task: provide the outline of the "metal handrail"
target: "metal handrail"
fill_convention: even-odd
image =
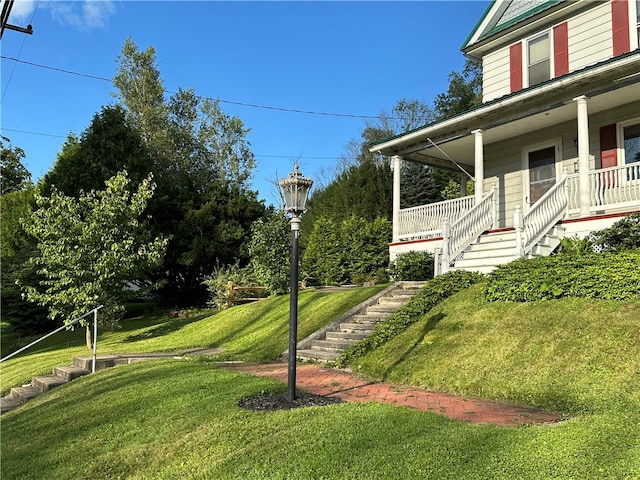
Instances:
[[[104,304],[97,307],[68,323],[45,335],[25,346],[0,359],[0,363],[13,357],[41,341],[78,322],[82,319],[93,313],[94,315],[94,340],[93,345],[94,349],[93,372],[95,372],[96,343],[97,337],[97,311],[104,307]]]

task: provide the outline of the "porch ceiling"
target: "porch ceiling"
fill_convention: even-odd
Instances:
[[[626,58],[627,62],[612,62],[604,64],[600,69],[589,68],[587,72],[558,79],[497,100],[459,116],[409,133],[371,147],[371,150],[388,155],[399,155],[405,159],[435,166],[458,170],[452,159],[473,174],[474,160],[474,137],[471,132],[477,129],[483,130],[483,141],[485,145],[511,138],[554,125],[577,119],[576,97],[583,95],[588,96],[588,111],[590,115],[605,110],[640,101],[640,51]]]

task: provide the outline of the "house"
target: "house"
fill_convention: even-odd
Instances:
[[[411,250],[427,250],[435,253],[437,272],[459,269],[489,270],[518,257],[550,254],[564,236],[582,236],[611,225],[623,215],[640,210],[640,0],[578,1],[538,0],[494,0],[462,46],[462,53],[483,63],[483,104],[465,113],[374,144],[370,151],[391,156],[394,170],[393,240],[390,246],[390,258]],[[443,202],[400,209],[400,164],[406,160],[461,172],[463,197]],[[475,190],[472,196],[465,193],[468,177],[474,180]]]

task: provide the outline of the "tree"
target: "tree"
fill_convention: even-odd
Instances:
[[[482,66],[480,62],[468,58],[465,63],[462,73],[452,72],[449,75],[449,86],[447,92],[437,95],[434,101],[434,107],[437,120],[442,120],[458,114],[463,113],[482,103]]]
[[[151,158],[138,131],[130,125],[126,118],[124,109],[118,106],[107,106],[94,116],[90,124],[80,136],[69,135],[53,167],[40,182],[41,194],[48,195],[55,184],[57,191],[77,198],[82,191],[87,192],[104,188],[105,182],[122,170],[127,170],[132,190],[137,187],[150,173],[152,166]]]
[[[150,175],[141,183],[134,193],[129,192],[130,181],[126,172],[122,172],[107,181],[105,190],[82,193],[76,198],[64,195],[53,188],[49,197],[36,194],[35,198],[37,206],[25,228],[26,232],[38,239],[37,250],[30,260],[44,278],[37,286],[20,282],[27,300],[49,308],[50,319],[62,319],[67,323],[103,304],[101,315],[103,323],[116,322],[124,311],[124,302],[137,293],[128,288],[133,281],[145,279],[149,272],[160,264],[166,247],[166,240],[160,237],[151,239],[145,222],[139,220],[153,194],[155,186]],[[82,325],[87,326],[87,346],[91,348],[91,337],[87,322],[83,320]]]
[[[158,185],[157,194],[150,203],[149,209],[154,218],[153,231],[171,237],[165,261],[156,278],[166,282],[163,292],[165,298],[176,305],[203,304],[208,296],[202,280],[217,266],[231,264],[238,260],[243,264],[248,263],[247,242],[251,223],[264,215],[265,207],[257,198],[257,194],[248,189],[248,180],[256,161],[246,138],[248,131],[239,118],[226,115],[221,109],[218,101],[197,96],[193,89],[181,89],[167,99],[152,46],[141,52],[131,39],[127,39],[118,60],[118,69],[114,78],[115,94],[126,111],[128,121],[140,132],[144,143],[153,158],[152,170]]]
[[[273,211],[267,217],[256,220],[252,225],[249,246],[250,264],[257,279],[261,285],[268,287],[271,294],[281,294],[289,291],[290,271],[290,231],[289,218],[281,211]]]
[[[25,334],[31,334],[43,332],[51,329],[51,320],[47,318],[47,310],[28,302],[23,299],[16,281],[22,281],[26,283],[35,284],[39,278],[34,268],[28,262],[30,257],[36,253],[36,240],[25,232],[23,224],[30,216],[35,204],[35,186],[30,186],[22,190],[9,192],[0,196],[0,215],[2,219],[0,223],[0,286],[2,294],[2,320],[10,324],[14,331]]]
[[[0,194],[19,191],[31,184],[31,175],[21,161],[25,156],[24,150],[19,147],[12,147],[8,138],[1,136],[0,145],[1,150],[0,165]],[[9,146],[5,146],[4,142],[9,142]]]

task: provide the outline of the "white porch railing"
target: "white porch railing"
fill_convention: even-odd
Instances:
[[[640,162],[630,164],[589,171],[590,197],[589,209],[593,212],[607,208],[616,208],[635,205],[636,207],[640,201]],[[568,180],[569,212],[579,211],[580,207],[579,180],[579,174],[575,173],[569,176]]]
[[[566,215],[569,202],[567,188],[567,175],[565,171],[560,181],[547,191],[533,206],[530,210],[521,216],[519,207],[516,207],[514,223],[516,231],[516,254],[521,257],[529,253],[533,248],[547,233],[553,226]]]
[[[474,195],[461,198],[403,209],[399,210],[399,217],[397,239],[393,240],[406,240],[435,237],[440,236],[443,221],[447,218],[458,219],[474,207]]]
[[[448,271],[450,262],[454,259],[468,246],[485,231],[491,228],[494,224],[497,217],[496,213],[495,190],[494,188],[484,196],[480,202],[449,226],[448,219],[444,220],[442,228],[443,245],[441,256],[441,266],[438,272],[445,273]]]

